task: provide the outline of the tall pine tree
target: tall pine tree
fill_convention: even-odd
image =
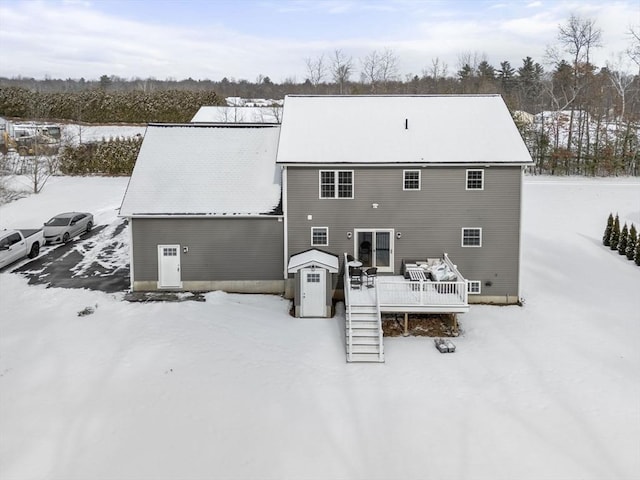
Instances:
[[[616,214],[613,225],[611,233],[609,240],[609,245],[611,250],[616,250],[617,248],[620,236],[620,231],[619,218],[618,214]]]
[[[640,241],[637,241],[636,244],[634,257],[634,261],[636,265],[640,266]]]
[[[633,260],[635,252],[636,246],[638,242],[637,232],[634,224],[631,224],[631,227],[629,231],[629,236],[628,236],[626,252],[625,251],[626,256],[629,260]]]
[[[608,218],[602,241],[604,246],[609,246],[610,244],[610,239],[614,221],[613,216],[610,212],[610,214]]]
[[[617,248],[618,250],[619,255],[626,255],[626,250],[628,242],[628,237],[629,233],[628,228],[626,222],[625,222],[621,232],[620,235]]]

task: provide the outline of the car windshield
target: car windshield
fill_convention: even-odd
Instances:
[[[45,225],[48,226],[64,226],[68,225],[69,221],[69,217],[55,217],[48,221]]]

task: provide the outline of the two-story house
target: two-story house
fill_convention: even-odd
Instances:
[[[223,290],[239,292],[283,293],[294,299],[295,313],[301,316],[328,316],[333,298],[345,298],[347,307],[347,350],[349,360],[383,358],[380,312],[466,312],[472,302],[515,304],[520,298],[520,235],[523,168],[532,161],[506,106],[500,95],[454,96],[287,96],[281,126],[212,124],[149,126],[120,212],[131,224],[131,278],[133,290]],[[426,268],[445,268],[450,277],[436,278],[420,273]],[[349,273],[371,269],[366,287]]]

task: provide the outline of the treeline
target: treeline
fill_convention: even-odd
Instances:
[[[76,145],[65,145],[59,154],[58,165],[59,172],[65,175],[90,175],[125,176],[131,175],[142,143],[142,137],[137,137],[104,139],[98,142],[93,142]]]
[[[193,91],[185,90],[158,90],[147,92],[137,90],[125,91],[106,91],[102,89],[68,92],[51,92],[14,86],[0,87],[0,115],[4,116],[40,120],[62,120],[92,123],[110,123],[189,122],[202,105],[219,105],[223,100],[212,90]]]

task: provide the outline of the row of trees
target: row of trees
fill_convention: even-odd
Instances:
[[[0,116],[36,119],[52,119],[99,123],[189,122],[202,105],[219,105],[223,100],[213,91],[160,90],[151,92],[137,91],[109,92],[99,89],[76,92],[44,92],[15,86],[10,87],[0,87]]]
[[[142,143],[142,136],[124,138],[120,137],[105,139],[99,142],[93,142],[76,145],[71,144],[63,146],[59,156],[59,172],[65,175],[88,175],[127,176],[131,175]]]
[[[617,250],[620,255],[625,255],[629,260],[633,260],[636,264],[640,266],[640,242],[638,238],[638,233],[634,224],[632,223],[630,228],[628,228],[626,222],[621,230],[618,213],[614,217],[611,213],[608,218],[602,241],[603,245],[607,246],[612,250]]]

